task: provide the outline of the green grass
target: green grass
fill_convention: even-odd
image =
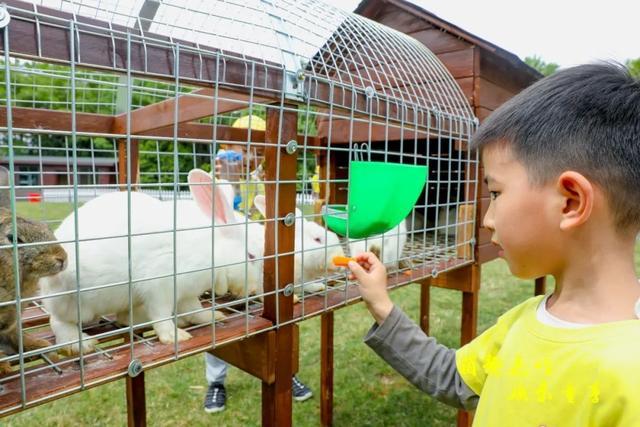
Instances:
[[[395,372],[362,343],[362,339],[372,322],[362,303],[335,312],[334,363],[335,367],[334,424],[338,426],[450,426],[455,424],[456,410],[439,403],[420,393]],[[148,424],[152,426],[197,426],[211,424],[223,426],[258,426],[261,420],[261,382],[235,368],[230,369],[227,381],[228,399],[226,411],[213,415],[206,414],[201,408],[206,387],[203,356],[198,355],[146,372],[146,397]],[[126,424],[125,382],[121,380],[2,419],[2,424],[10,426],[113,426]],[[533,295],[533,283],[512,278],[505,263],[499,260],[483,265],[479,305],[478,332],[483,331],[494,323],[496,318],[513,306]],[[314,397],[306,403],[294,403],[294,426],[319,426],[320,332],[319,317],[300,323],[300,376],[314,391]],[[431,292],[431,333],[445,346],[459,347],[461,294],[456,291],[433,288]],[[419,311],[419,286],[409,286],[392,292],[392,299],[413,318],[417,319]],[[640,259],[640,250],[636,249],[636,260]]]
[[[34,220],[39,220],[60,221],[73,211],[73,205],[69,203],[60,203],[42,202],[38,203],[22,202],[17,202],[17,215]],[[58,222],[53,224],[53,227],[57,226]]]
[[[362,303],[337,311],[335,315],[335,340],[334,344],[335,372],[334,425],[450,426],[454,423],[456,411],[418,392],[361,342],[372,321]],[[256,379],[236,369],[230,369],[227,381],[228,395],[227,410],[213,416],[202,411],[202,402],[206,387],[203,356],[196,356],[146,372],[147,413],[150,426],[186,426],[212,424],[225,426],[260,425],[261,415],[261,383]],[[121,380],[5,418],[3,422],[10,426],[57,426],[80,425],[103,426],[124,425],[126,421],[126,407],[123,381]],[[505,265],[500,261],[487,264],[483,269],[483,284],[480,299],[479,329],[484,330],[494,322],[496,317],[534,292],[532,284],[511,279]],[[315,426],[319,424],[320,332],[319,317],[301,323],[300,376],[316,393],[308,402],[294,404],[294,425],[299,426]],[[431,333],[447,346],[459,346],[461,296],[459,292],[433,288],[432,293],[432,306]],[[392,292],[393,300],[416,320],[419,312],[419,286],[409,286]]]

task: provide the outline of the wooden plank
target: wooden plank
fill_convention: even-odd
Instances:
[[[276,324],[289,321],[293,315],[293,294],[285,296],[282,290],[294,281],[294,237],[295,227],[286,226],[282,220],[287,214],[295,212],[297,155],[286,153],[283,148],[288,141],[297,137],[297,113],[276,108],[267,108],[265,141],[269,144],[265,149],[265,162],[266,182],[273,182],[264,186],[267,203],[266,210],[264,279],[264,307],[263,316]],[[264,426],[282,426],[287,427],[292,425],[292,404],[291,381],[293,372],[290,354],[293,343],[293,328],[291,324],[277,328],[276,332],[275,361],[275,381],[270,384],[262,381],[262,421]],[[288,255],[271,256],[282,253],[291,253]],[[281,291],[274,295],[275,290]]]
[[[475,106],[483,107],[490,110],[494,110],[514,96],[516,94],[496,84],[482,78],[478,79],[475,79],[474,86],[478,96]]]
[[[461,327],[461,345],[465,345],[475,338],[477,333],[478,299],[480,287],[481,273],[481,267],[476,263],[455,271],[461,271],[460,275],[467,276],[470,283],[468,287],[471,291],[463,291]]]
[[[357,12],[374,20],[382,24],[407,34],[418,31],[423,31],[434,27],[424,20],[418,19],[414,16],[389,4],[384,4],[383,8],[375,8],[370,11],[359,11]],[[369,3],[373,5],[373,1]]]
[[[143,76],[153,72],[155,78],[174,81],[176,76],[176,60],[175,45],[181,45],[178,73],[181,82],[208,87],[212,87],[216,81],[226,84],[242,87],[246,85],[246,81],[253,81],[257,92],[270,93],[276,100],[280,98],[278,94],[282,87],[282,66],[252,58],[227,56],[221,59],[219,50],[185,41],[147,32],[143,38],[136,27],[127,27],[78,15],[75,36],[80,65],[90,68],[109,69],[123,73],[128,68],[134,76]],[[37,5],[38,19],[35,19],[34,6],[30,3],[18,0],[6,0],[12,17],[9,27],[9,43],[12,56],[55,62],[70,63],[70,27],[68,23],[74,20],[73,14]],[[130,52],[128,52],[127,34],[131,34]],[[253,68],[253,76],[251,63],[258,61],[260,65]]]
[[[420,296],[420,312],[419,323],[420,327],[425,334],[429,335],[430,317],[430,283],[431,283],[430,279],[426,279],[420,282],[421,289]]]
[[[269,384],[273,384],[275,380],[275,361],[270,359],[275,355],[276,335],[275,331],[269,331],[269,332],[249,337],[243,340],[233,342],[227,345],[217,347],[208,352],[227,362],[249,374]],[[294,374],[299,368],[298,362],[299,358],[299,330],[298,325],[293,325],[294,329],[294,343],[293,348],[290,354]]]
[[[139,373],[136,377],[126,376],[126,382],[127,419],[129,427],[144,427],[147,425],[146,420],[146,411],[145,384],[144,380],[145,376],[144,371]]]
[[[405,140],[424,139],[430,137],[425,128],[419,129],[409,129],[407,125],[402,131],[397,125],[386,126],[382,123],[352,122],[347,119],[333,119],[331,129],[331,144],[345,144],[350,142],[385,141],[395,141],[404,138]],[[318,120],[318,137],[328,137],[329,125],[329,120]]]
[[[126,191],[126,185],[128,180],[127,175],[127,162],[130,161],[131,178],[130,182],[133,186],[138,183],[139,169],[139,144],[137,140],[130,140],[130,151],[127,151],[127,141],[121,138],[118,142],[118,181],[121,191]]]
[[[182,123],[196,120],[207,117],[213,116],[216,108],[218,115],[233,111],[248,108],[249,102],[258,103],[272,102],[271,98],[256,96],[252,98],[248,95],[237,93],[219,87],[216,99],[214,89],[204,88],[189,94],[180,95],[177,100],[172,98],[130,111],[130,133],[135,134],[172,125],[176,122],[175,117],[176,102],[179,108],[177,122]],[[114,117],[114,133],[126,134],[127,125],[127,113]]]
[[[438,55],[438,59],[440,59],[455,79],[475,76],[474,75],[474,55],[475,49],[471,48],[447,52]]]
[[[484,245],[477,245],[477,254],[476,259],[479,264],[482,264],[493,260],[498,258],[499,247],[493,244],[489,243]]]
[[[479,288],[479,282],[473,280],[471,265],[461,268],[457,269],[441,274],[436,277],[431,279],[430,285],[442,288],[457,290],[470,293],[476,292]]]
[[[471,283],[470,287],[473,291],[463,291],[462,304],[461,331],[461,346],[471,342],[477,335],[478,303],[481,279],[481,266],[478,264],[472,264],[459,270],[465,270],[463,274],[468,277]],[[473,414],[465,411],[458,410],[457,426],[470,426],[473,419]]]
[[[476,108],[475,109],[475,113],[476,117],[480,120],[481,123],[489,117],[489,115],[494,111],[484,107],[478,107]]]
[[[422,43],[434,53],[437,55],[442,53],[466,49],[472,46],[471,44],[437,28],[434,28],[415,32],[406,33]]]
[[[474,204],[463,204],[459,206],[457,215],[456,236],[458,240],[456,243],[457,257],[464,259],[471,259],[472,255],[473,245],[470,243],[464,243],[471,240],[474,235],[474,225],[473,220],[476,213]]]
[[[72,131],[72,112],[34,108],[12,107],[12,124],[13,128],[35,129],[41,129],[57,131]],[[76,112],[75,116],[76,122],[76,131],[82,133],[98,133],[107,134],[111,132],[114,120],[113,116],[106,115]],[[0,109],[0,126],[7,127],[7,108],[3,106]]]
[[[472,413],[461,410],[459,410],[457,415],[457,419],[456,423],[457,427],[472,427],[473,419]]]
[[[456,79],[456,81],[471,106],[475,106],[474,101],[474,77],[466,77],[462,78]]]
[[[334,333],[334,314],[332,310],[321,315],[321,374],[320,397],[321,426],[331,426],[333,422],[333,389],[334,369],[333,371],[334,353],[333,339]]]
[[[79,391],[81,391],[80,372],[76,362],[59,363],[62,373],[58,374],[52,369],[41,369],[37,372],[26,372],[26,409]],[[97,353],[85,355],[84,389],[93,387],[128,376],[127,369],[131,359],[130,348],[128,344],[109,351],[112,358],[109,359]],[[216,325],[216,342],[224,342],[243,335],[255,333],[269,328],[273,325],[263,317],[250,317],[246,326],[244,316],[227,320],[224,325]],[[140,343],[135,344],[135,355],[146,369],[163,365],[174,361],[174,347],[171,343],[166,345],[155,342],[151,347]],[[212,345],[211,325],[188,330],[194,338],[178,344],[178,354],[182,357],[209,349]],[[25,409],[21,405],[21,387],[19,378],[3,381],[4,391],[0,396],[0,411],[5,411],[2,417]]]
[[[480,53],[480,76],[484,79],[502,87],[506,90],[515,94],[519,93],[522,90],[534,83],[542,77],[537,71],[524,65],[522,62],[515,63],[497,55],[486,52]]]

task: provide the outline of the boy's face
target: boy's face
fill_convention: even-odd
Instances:
[[[492,231],[492,243],[501,246],[500,256],[506,260],[512,273],[517,277],[531,279],[547,274],[556,268],[561,259],[560,230],[555,214],[558,210],[557,203],[557,193],[552,185],[534,186],[530,184],[526,170],[522,164],[514,158],[508,145],[493,144],[483,149],[483,160],[485,179],[492,198],[483,222],[485,227]]]

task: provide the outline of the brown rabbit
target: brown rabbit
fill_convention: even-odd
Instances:
[[[46,224],[40,223],[17,217],[17,233],[13,235],[11,213],[9,209],[0,207],[0,249],[0,303],[15,300],[16,296],[14,269],[14,255],[12,246],[14,237],[18,245],[39,242],[55,242],[56,238]],[[42,277],[56,274],[65,269],[67,264],[67,255],[63,248],[57,243],[18,247],[18,258],[21,299],[36,296],[38,289],[38,281]],[[19,349],[17,328],[16,309],[15,305],[0,306],[0,342],[4,347],[9,346],[15,351]],[[23,334],[23,348],[25,352],[49,346],[47,341]],[[0,374],[11,371],[10,362],[0,362]],[[5,353],[0,349],[0,358],[5,357]]]

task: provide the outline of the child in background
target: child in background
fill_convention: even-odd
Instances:
[[[534,84],[492,113],[473,138],[472,147],[481,151],[491,201],[483,223],[492,233],[492,240],[514,275],[527,280],[551,274],[557,283],[553,294],[531,298],[502,315],[493,326],[459,350],[448,349],[426,335],[390,300],[386,290],[386,269],[373,254],[362,254],[348,266],[360,283],[361,294],[376,322],[364,340],[367,344],[414,385],[447,404],[475,411],[474,426],[640,426],[640,289],[634,265],[634,250],[640,225],[640,83],[618,64],[598,63],[562,70]]]

